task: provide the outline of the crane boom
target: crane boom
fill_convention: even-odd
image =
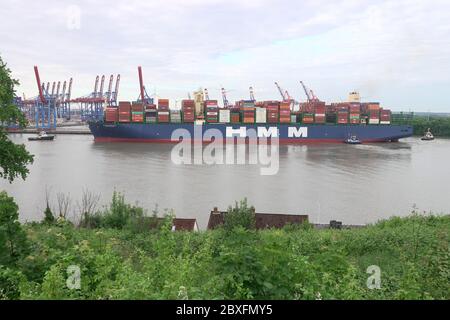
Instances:
[[[312,99],[312,97],[311,97],[309,92],[308,94],[308,91],[304,83],[302,82],[304,81],[300,81],[300,83],[302,86],[307,98],[307,99],[309,103]]]
[[[142,70],[141,66],[138,66],[139,83],[140,85],[140,94],[142,103],[144,103],[144,96],[145,98],[144,91],[144,86],[143,81]]]
[[[61,103],[65,102],[65,97],[67,82],[65,81],[64,80],[63,85],[61,97]]]
[[[43,94],[42,86],[41,85],[39,73],[38,68],[37,66],[34,66],[35,75],[38,87],[40,99],[42,103],[44,103],[46,102],[45,98]]]
[[[59,95],[61,82],[59,80],[57,84],[56,95],[56,99]]]
[[[56,83],[57,82],[53,82],[52,87],[51,95],[53,96],[54,94]]]
[[[105,75],[103,75],[101,79],[100,88],[100,90],[98,94],[98,96],[101,100],[103,97],[104,84],[105,80]]]
[[[73,79],[71,78],[70,77],[69,83],[67,97],[67,101],[70,101],[71,97],[71,92]]]
[[[94,87],[94,91],[93,96],[96,97],[97,95],[98,86],[99,82],[99,77],[97,74]]]
[[[113,100],[115,104],[117,104],[117,100],[119,88],[120,80],[120,74],[118,74],[116,78],[116,82]]]
[[[285,93],[286,101],[290,101],[289,102],[292,100],[287,90],[285,90]]]
[[[285,101],[287,100],[285,94],[282,89],[276,81],[275,84],[284,102]]]
[[[112,88],[114,76],[112,75],[111,74],[109,82],[108,89],[106,96],[107,103],[110,104],[111,100]]]

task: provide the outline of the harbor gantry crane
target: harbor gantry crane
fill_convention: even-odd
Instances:
[[[61,114],[62,101],[60,93],[61,85],[61,81],[53,82],[51,92],[50,89],[50,82],[45,83],[41,81],[39,71],[37,66],[34,66],[34,71],[39,93],[38,97],[22,102],[29,108],[34,109],[28,113],[34,115],[34,118],[36,129],[56,129],[57,119]],[[56,85],[56,91],[54,90]]]
[[[250,100],[254,102],[256,101],[254,94],[254,91],[252,86],[250,86],[249,89],[250,96]]]
[[[97,74],[95,81],[94,87],[94,91],[88,95],[75,99],[74,102],[80,103],[80,107],[81,119],[83,121],[90,120],[94,120],[103,118],[103,112],[104,106],[106,99],[103,94],[105,76],[103,75],[100,82],[100,78]],[[99,88],[99,83],[101,84]]]
[[[226,92],[225,88],[222,87],[221,90],[223,102],[225,108],[228,108],[229,104],[226,94]]]

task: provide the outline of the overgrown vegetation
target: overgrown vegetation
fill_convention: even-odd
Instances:
[[[224,228],[229,231],[239,226],[245,229],[250,230],[255,228],[255,208],[251,206],[251,207],[248,206],[247,199],[245,199],[239,202],[236,202],[234,207],[229,206],[227,213],[224,217]]]
[[[422,135],[430,128],[433,134],[438,137],[450,137],[450,117],[432,117],[418,116],[414,116],[413,120],[407,120],[403,121],[399,120],[394,123],[401,124],[408,124],[413,125],[414,131],[414,135]]]
[[[2,216],[0,239],[2,258],[0,270],[0,296],[7,299],[244,299],[450,299],[449,243],[450,217],[414,214],[407,218],[393,218],[365,228],[349,230],[316,230],[310,227],[289,227],[279,230],[255,231],[250,222],[252,210],[245,201],[229,210],[233,216],[222,229],[200,232],[171,232],[171,214],[162,220],[155,217],[157,209],[149,215],[140,207],[127,204],[122,194],[114,193],[111,205],[95,212],[95,224],[83,222],[78,226],[63,219],[57,219],[52,223],[35,223],[19,225],[17,221],[17,206],[2,192],[0,207]],[[366,271],[372,264],[381,268],[381,289],[368,289],[366,283],[369,275]],[[80,289],[68,289],[68,267],[80,267],[81,276]],[[11,243],[15,247],[14,251],[6,250]]]

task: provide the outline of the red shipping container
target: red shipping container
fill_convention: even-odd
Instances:
[[[119,122],[130,122],[130,113],[128,112],[119,112]]]
[[[143,122],[144,117],[143,114],[132,114],[132,122]]]
[[[105,121],[108,122],[116,122],[118,121],[119,113],[117,108],[106,108],[105,111]]]
[[[133,104],[131,107],[131,111],[134,112],[143,112],[143,105],[141,104]]]
[[[315,123],[325,123],[326,121],[325,115],[315,115],[314,119]]]
[[[131,103],[127,101],[120,101],[119,104],[119,108],[131,108]]]

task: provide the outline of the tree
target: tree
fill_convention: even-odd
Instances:
[[[0,56],[0,178],[8,179],[10,183],[16,178],[20,176],[24,180],[29,172],[26,166],[33,163],[33,156],[26,150],[24,145],[18,145],[13,143],[9,138],[5,129],[5,126],[9,124],[17,124],[21,127],[25,127],[27,122],[25,117],[23,114],[14,103],[14,99],[15,93],[14,86],[18,85],[18,81],[12,78],[10,70]]]
[[[237,201],[234,208],[230,206],[227,213],[224,216],[224,228],[227,230],[231,230],[239,226],[245,229],[254,229],[256,220],[255,215],[255,208],[252,206],[249,208],[246,197],[243,201],[242,199],[238,205]]]
[[[0,192],[0,265],[14,265],[19,259],[24,257],[28,252],[29,248],[26,235],[18,220],[18,205],[15,203],[13,198],[8,196],[6,192]]]

